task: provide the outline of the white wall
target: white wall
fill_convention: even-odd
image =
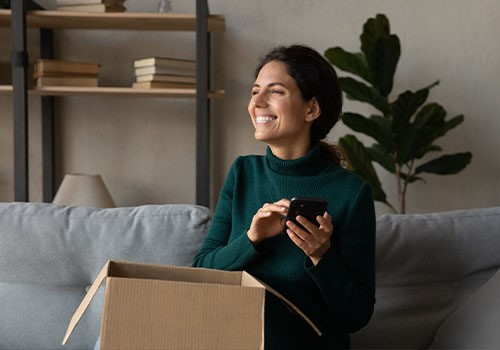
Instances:
[[[358,51],[361,28],[368,17],[382,12],[390,18],[392,30],[401,40],[402,54],[396,75],[394,91],[416,90],[438,79],[441,83],[431,91],[429,100],[441,103],[451,116],[465,114],[465,122],[442,139],[440,143],[446,153],[470,151],[474,154],[471,165],[460,174],[449,176],[426,176],[427,182],[409,186],[407,212],[425,212],[500,205],[500,160],[496,153],[500,146],[499,96],[498,91],[500,42],[497,38],[500,3],[496,0],[424,0],[416,1],[382,0],[371,1],[363,0],[209,0],[211,12],[225,14],[227,31],[213,36],[214,86],[226,88],[226,98],[213,102],[213,175],[214,201],[231,162],[240,154],[263,153],[265,146],[255,141],[246,109],[253,77],[253,70],[259,56],[277,44],[304,43],[322,52],[331,46],[341,46],[350,51]],[[103,97],[72,97],[58,100],[57,129],[58,182],[66,172],[101,173],[118,205],[126,206],[148,203],[194,202],[194,100],[182,99]],[[57,55],[62,58],[96,60],[103,63],[101,85],[130,85],[133,79],[131,63],[135,58],[156,55],[194,57],[194,35],[190,33],[155,33],[71,30],[57,33]],[[0,200],[12,200],[11,165],[3,147],[10,136],[11,123],[9,97],[2,95],[0,99],[0,140],[2,148],[0,167]],[[154,11],[156,1],[126,0],[130,11]],[[172,0],[175,13],[194,10],[194,1]],[[381,172],[385,189],[395,203],[391,175]],[[346,101],[345,109],[369,114],[369,107]],[[33,179],[31,186],[32,200],[41,200],[40,181]],[[339,124],[328,138],[333,142],[350,130]],[[34,144],[32,166],[34,176],[40,173],[38,149]],[[37,114],[37,102],[31,102],[33,114]],[[6,38],[5,29],[0,29],[0,38]],[[379,213],[385,212],[385,207],[378,207]],[[38,117],[33,116],[35,129]]]
[[[252,127],[248,120],[246,109],[256,57],[274,45],[284,43],[306,43],[321,52],[332,46],[340,46],[350,51],[359,51],[361,28],[367,18],[379,13],[385,13],[391,21],[391,30],[399,36],[402,46],[402,54],[396,75],[394,91],[398,93],[408,89],[415,90],[439,79],[441,83],[431,91],[429,101],[441,102],[450,117],[460,114],[465,114],[465,122],[445,136],[439,143],[446,153],[470,151],[474,154],[471,165],[458,175],[446,176],[428,175],[426,184],[418,183],[409,187],[407,212],[423,212],[500,205],[500,159],[495,150],[500,148],[499,98],[497,81],[500,77],[500,66],[497,58],[500,53],[500,41],[496,39],[499,29],[500,1],[441,0],[411,1],[388,0],[310,1],[211,1],[213,11],[226,12],[228,29],[223,43],[226,49],[223,59],[227,98],[217,111],[218,132],[220,136],[217,146],[223,156],[217,169],[227,169],[233,158],[242,153],[263,153],[264,146],[253,140]],[[384,186],[392,203],[396,202],[392,177],[381,171]],[[346,100],[344,109],[368,113],[372,111],[366,107]],[[333,141],[350,131],[339,124],[330,136]],[[386,211],[382,205],[378,212]]]

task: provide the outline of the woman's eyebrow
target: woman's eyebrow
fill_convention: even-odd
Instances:
[[[285,84],[278,82],[273,82],[268,84],[267,83],[267,87],[280,86],[284,87],[285,88],[286,88]],[[254,82],[253,87],[260,87],[260,85],[256,83],[255,84]]]

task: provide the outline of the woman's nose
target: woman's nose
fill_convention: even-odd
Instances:
[[[267,103],[267,101],[264,94],[259,92],[259,93],[256,94],[252,96],[252,103],[255,105],[253,106],[260,107],[265,106]]]

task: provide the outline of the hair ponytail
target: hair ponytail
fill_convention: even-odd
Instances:
[[[347,160],[341,148],[337,145],[330,144],[324,141],[319,141],[322,159],[335,164],[342,167],[347,167]]]

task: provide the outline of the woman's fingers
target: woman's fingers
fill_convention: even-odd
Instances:
[[[261,212],[278,213],[282,215],[286,215],[288,211],[289,201],[285,199],[280,200],[280,201],[272,203],[265,203],[259,210],[259,212]]]
[[[316,220],[320,225],[320,229],[324,230],[326,232],[333,233],[333,229],[334,229],[331,216],[328,213],[324,212],[326,213],[322,216],[317,216]]]
[[[310,257],[315,264],[321,259],[324,254],[330,247],[330,240],[333,230],[333,225],[331,221],[331,217],[326,212],[323,216],[319,216],[316,218],[320,226],[318,227],[304,217],[300,216],[297,217],[297,222],[303,226],[303,228],[289,220],[286,224],[288,228],[287,232],[290,239]]]
[[[257,243],[265,239],[279,234],[282,232],[283,228],[284,219],[288,212],[288,208],[290,201],[287,199],[282,199],[273,203],[265,203],[257,211],[254,215],[249,229],[247,232],[248,236],[253,243]]]

